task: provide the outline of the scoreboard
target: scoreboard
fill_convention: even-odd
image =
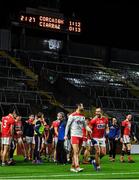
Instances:
[[[81,22],[79,20],[73,19],[69,19],[61,17],[52,16],[36,15],[25,14],[21,14],[19,18],[19,21],[21,25],[23,25],[27,27],[38,28],[46,30],[51,30],[59,32],[71,33],[80,34],[82,30],[81,29]]]

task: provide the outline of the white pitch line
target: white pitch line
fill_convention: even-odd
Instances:
[[[90,174],[85,173],[87,174],[80,173],[72,174],[73,173],[69,174],[64,174],[66,175],[62,174],[48,175],[49,174],[37,176],[23,176],[25,175],[21,176],[8,177],[4,177],[0,176],[0,179],[14,179],[25,178],[23,179],[32,178],[40,178],[38,179],[42,178],[46,178],[57,177],[71,177],[86,176],[97,176],[112,175],[122,175],[135,174],[139,174],[139,172],[121,172],[107,173],[101,173],[99,172],[94,174],[92,173],[93,174],[88,173]]]

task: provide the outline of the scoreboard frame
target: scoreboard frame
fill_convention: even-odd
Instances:
[[[73,19],[69,19],[61,17],[51,16],[38,15],[24,14],[20,14],[19,21],[21,25],[23,25],[27,27],[38,28],[45,30],[50,30],[60,32],[71,33],[80,34],[82,32],[81,25],[81,21],[79,20]]]

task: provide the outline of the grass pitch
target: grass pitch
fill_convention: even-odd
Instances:
[[[44,162],[43,164],[39,165],[33,164],[30,162],[23,162],[23,158],[21,157],[15,157],[15,158],[17,162],[15,166],[12,166],[0,167],[0,179],[139,179],[139,155],[133,155],[133,157],[135,161],[135,163],[128,163],[127,161],[124,163],[120,163],[119,158],[119,156],[116,157],[116,161],[114,162],[109,162],[108,157],[109,156],[105,156],[101,161],[101,171],[97,172],[96,172],[91,164],[87,165],[82,165],[80,166],[84,168],[84,171],[78,173],[70,172],[70,165],[57,165],[53,163]],[[127,157],[124,159],[127,160]]]

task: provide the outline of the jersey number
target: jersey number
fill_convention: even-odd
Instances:
[[[7,126],[7,120],[4,120],[3,124],[3,128],[6,128]]]

